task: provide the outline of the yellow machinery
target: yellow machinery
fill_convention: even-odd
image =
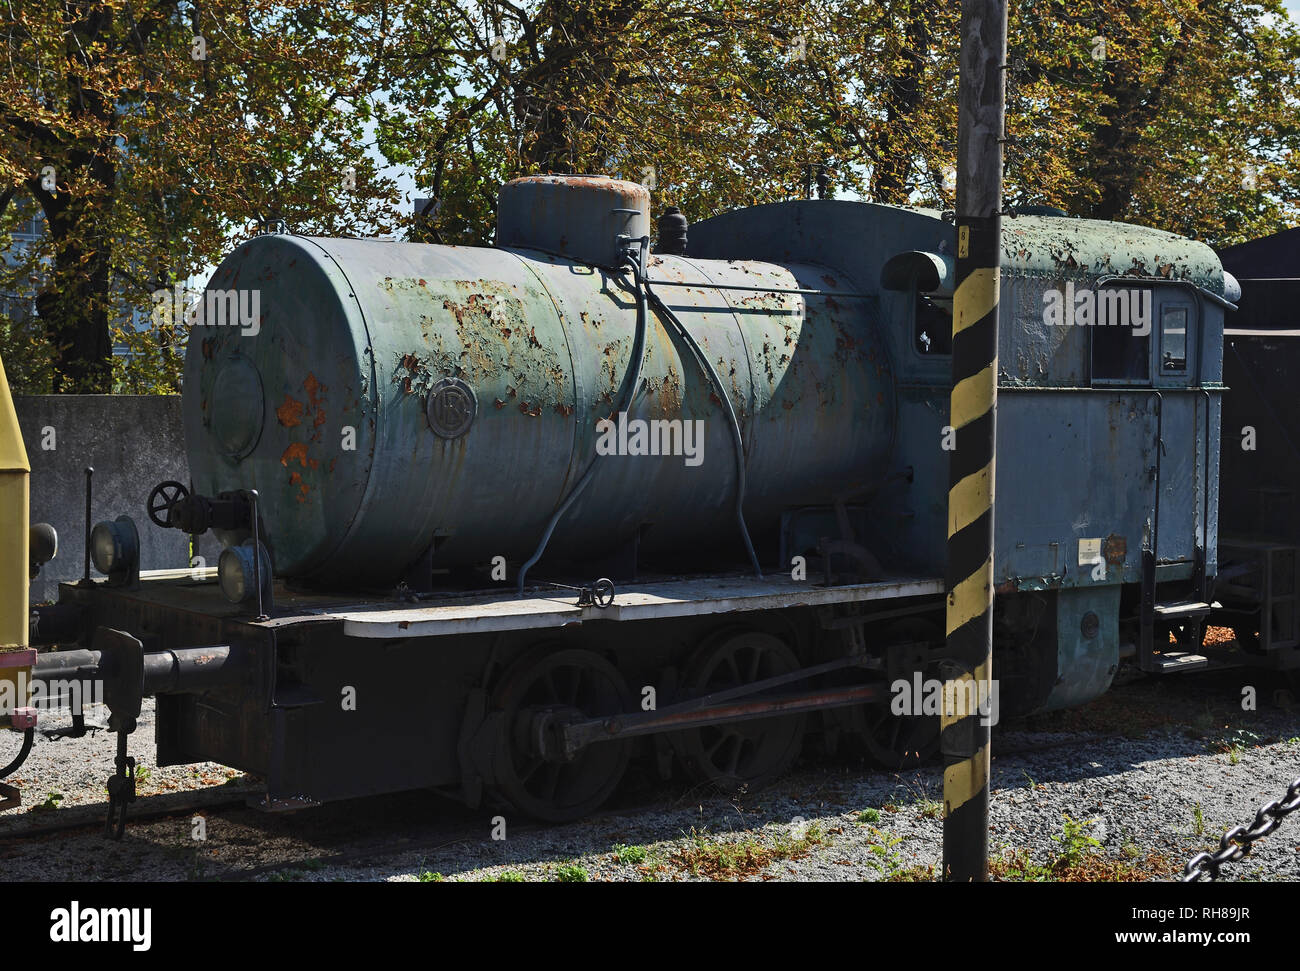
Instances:
[[[33,669],[37,651],[28,647],[29,581],[31,565],[29,545],[29,482],[30,468],[4,369],[0,361],[0,718],[12,728],[26,732],[22,755],[29,751],[36,720],[35,710],[29,707]],[[0,809],[19,804],[18,790],[0,783]],[[15,763],[0,773],[0,777],[17,767]]]

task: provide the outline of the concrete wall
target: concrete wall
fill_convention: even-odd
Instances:
[[[59,547],[56,559],[44,567],[30,589],[32,602],[57,600],[57,583],[82,578],[85,523],[85,466],[94,466],[91,524],[126,514],[135,521],[141,537],[142,569],[179,568],[189,564],[189,537],[178,530],[163,530],[149,521],[145,507],[149,492],[160,481],[172,479],[188,484],[189,476],[185,454],[179,396],[42,395],[16,397],[15,404],[31,467],[31,521],[52,523],[58,533]],[[91,564],[92,577],[100,576]]]

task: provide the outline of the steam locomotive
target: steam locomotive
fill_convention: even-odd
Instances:
[[[189,337],[182,402],[191,481],[160,483],[147,497],[148,526],[124,515],[94,526],[90,544],[99,578],[62,586],[58,604],[36,609],[32,641],[59,646],[36,669],[102,678],[120,748],[109,807],[120,826],[134,789],[128,744],[144,696],[157,695],[157,764],[214,760],[264,778],[266,810],[429,786],[474,806],[487,799],[549,821],[589,814],[615,791],[630,763],[731,788],[760,785],[787,769],[811,734],[831,748],[852,744],[894,769],[926,759],[937,747],[937,717],[893,705],[897,684],[933,677],[946,655],[943,625],[955,227],[943,212],[845,201],[795,201],[742,209],[688,227],[675,210],[662,215],[652,248],[649,193],[640,185],[603,177],[534,176],[503,186],[493,248],[263,234],[236,248],[215,271]],[[1290,666],[1291,648],[1259,639],[1258,562],[1239,557],[1231,598],[1218,582],[1224,319],[1240,289],[1208,245],[1164,232],[1036,210],[1003,220],[996,483],[995,664],[1002,715],[1081,704],[1106,691],[1124,659],[1154,673],[1194,670],[1217,662],[1201,633],[1224,610],[1257,642],[1225,659]],[[175,528],[221,541],[217,567],[141,574],[138,529]]]

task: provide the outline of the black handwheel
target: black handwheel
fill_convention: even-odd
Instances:
[[[167,480],[155,486],[148,497],[147,506],[148,516],[152,522],[162,528],[170,528],[171,510],[175,503],[189,496],[188,489],[182,483],[172,480]]]
[[[600,608],[605,608],[609,606],[613,603],[615,596],[615,587],[610,579],[600,578],[595,583],[593,589],[593,598],[596,606]]]

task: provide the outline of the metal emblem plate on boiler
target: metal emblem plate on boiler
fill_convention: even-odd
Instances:
[[[443,377],[430,388],[427,399],[426,410],[430,427],[440,438],[453,439],[462,436],[473,423],[477,409],[476,397],[471,387],[461,379],[452,377]]]

